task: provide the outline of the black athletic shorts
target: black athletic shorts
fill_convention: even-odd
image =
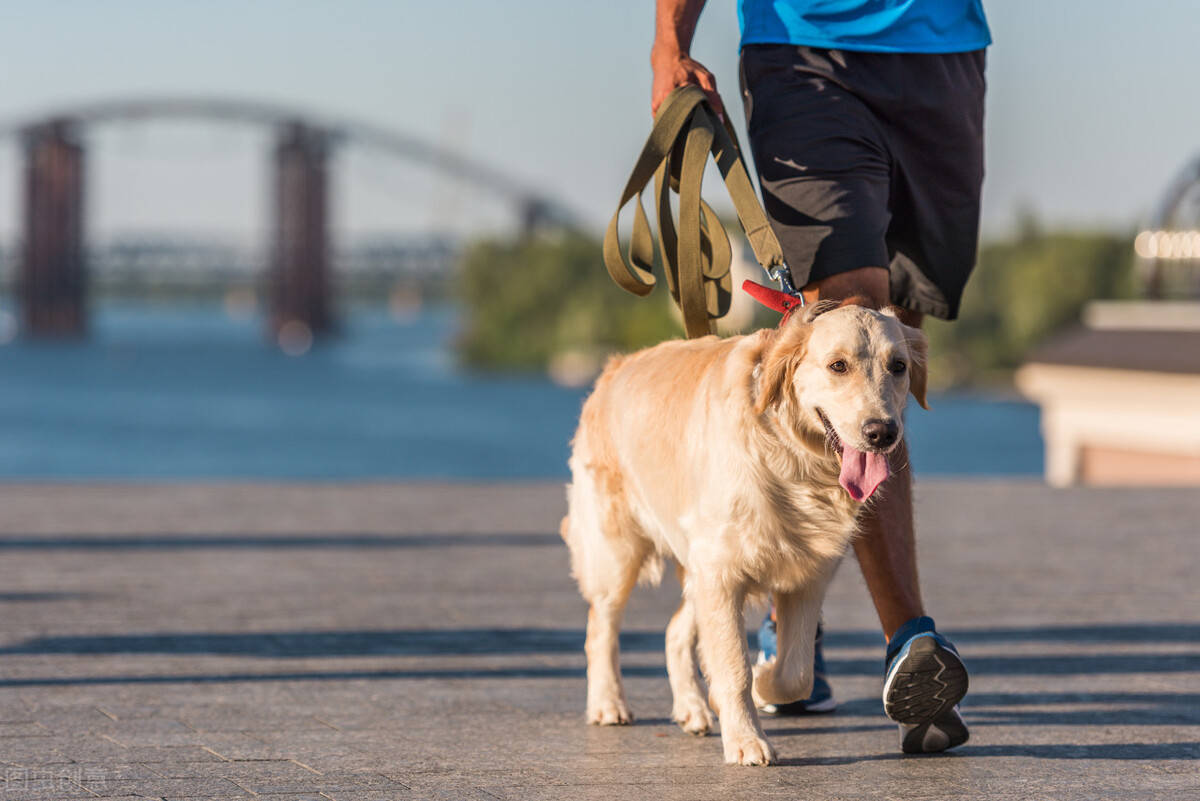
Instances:
[[[840,272],[867,266],[889,266],[893,303],[947,320],[957,316],[961,295],[976,259],[983,166],[983,126],[985,83],[985,50],[950,54],[902,54],[830,50],[790,45],[747,45],[741,54],[741,81],[751,148],[760,180],[764,202],[797,286]]]

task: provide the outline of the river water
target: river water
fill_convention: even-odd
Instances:
[[[342,335],[296,358],[264,345],[259,319],[229,316],[219,304],[157,306],[107,303],[94,310],[92,336],[80,343],[11,342],[0,347],[0,479],[174,480],[236,478],[275,479],[521,479],[566,477],[567,447],[585,391],[560,387],[542,377],[490,374],[458,368],[451,349],[457,319],[451,308],[429,309],[400,320],[378,307],[357,307],[344,314]],[[931,398],[932,413],[913,407],[908,413],[912,459],[918,474],[944,476],[1037,475],[1043,468],[1037,409],[1029,404],[981,396],[942,395]]]

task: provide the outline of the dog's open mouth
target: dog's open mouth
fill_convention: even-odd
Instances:
[[[827,443],[834,452],[842,453],[842,443],[839,436],[826,415],[820,408],[816,408],[816,412],[824,426]]]
[[[841,469],[838,482],[856,502],[862,502],[869,498],[890,474],[890,468],[886,453],[861,451],[843,442],[827,417],[818,407],[816,411],[824,426],[827,441],[833,450],[841,454]]]

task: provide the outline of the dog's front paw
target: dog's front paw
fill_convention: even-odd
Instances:
[[[727,764],[737,764],[750,766],[769,765],[775,763],[777,759],[774,749],[764,738],[754,734],[740,737],[728,735],[723,736],[724,757]]]
[[[697,697],[688,701],[677,702],[673,711],[673,718],[685,732],[696,735],[703,735],[711,731],[714,720],[708,707],[701,698]]]
[[[589,703],[587,711],[587,719],[589,724],[596,725],[627,725],[633,722],[633,716],[623,699],[606,700],[594,703]]]

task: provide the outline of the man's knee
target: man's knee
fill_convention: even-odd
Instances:
[[[820,300],[843,300],[856,296],[864,297],[878,307],[886,305],[890,299],[889,274],[885,267],[863,267],[837,273],[812,281],[803,288],[803,293],[807,302],[814,302]]]
[[[811,282],[804,287],[803,292],[806,302],[811,303],[821,300],[844,300],[855,296],[864,298],[878,309],[891,304],[889,270],[882,267],[862,267],[834,274]],[[924,315],[919,312],[898,306],[898,316],[904,324],[914,327],[921,327]]]

